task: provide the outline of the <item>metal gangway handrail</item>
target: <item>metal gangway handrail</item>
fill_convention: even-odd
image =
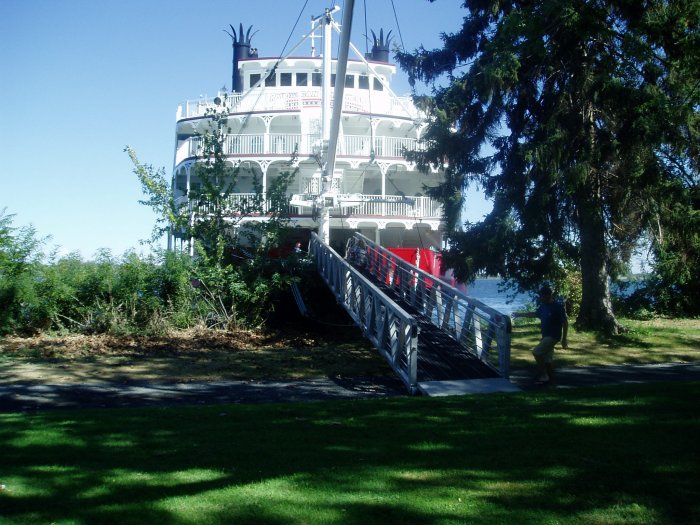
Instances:
[[[406,385],[411,394],[417,393],[418,327],[417,320],[391,299],[365,276],[328,245],[322,242],[318,235],[313,232],[308,251],[316,264],[319,272],[339,302],[362,330],[364,334],[380,352]]]
[[[359,233],[355,233],[354,237],[365,244],[367,252],[367,271],[380,283],[396,293],[417,312],[420,318],[433,324],[452,337],[465,349],[475,355],[505,378],[509,378],[511,336],[512,328],[510,316],[500,312],[478,300],[468,296],[449,284],[402,259]],[[495,345],[497,351],[495,355],[491,348]]]

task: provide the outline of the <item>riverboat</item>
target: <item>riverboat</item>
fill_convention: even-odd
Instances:
[[[354,56],[331,57],[334,33],[342,40],[343,28],[333,17],[339,8],[329,8],[311,21],[311,30],[287,57],[270,56],[254,47],[253,27],[229,26],[233,50],[231,89],[183,103],[177,110],[175,151],[172,184],[177,205],[188,208],[192,221],[206,214],[206,203],[196,197],[202,186],[194,166],[208,159],[202,154],[204,135],[213,113],[225,114],[227,123],[222,149],[227,163],[238,171],[234,192],[229,195],[232,227],[243,228],[250,222],[269,220],[265,213],[234,218],[235,211],[261,187],[263,194],[293,165],[296,175],[288,187],[289,211],[289,246],[307,241],[312,230],[339,252],[356,231],[381,245],[402,252],[406,258],[421,258],[421,250],[433,251],[442,248],[442,206],[426,194],[426,188],[437,186],[445,176],[439,168],[423,173],[403,156],[407,151],[420,149],[427,116],[416,107],[410,96],[397,96],[390,86],[398,70],[390,60],[391,31],[372,31],[372,50],[363,54],[348,40],[347,47]],[[191,249],[192,240],[173,228],[168,242],[171,249]],[[303,45],[310,46],[307,54],[297,51]],[[352,20],[343,15],[343,27]],[[339,111],[334,100],[343,100]]]

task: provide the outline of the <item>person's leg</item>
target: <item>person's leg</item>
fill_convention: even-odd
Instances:
[[[549,379],[549,383],[554,382],[554,375],[553,362],[551,361],[547,363],[545,363],[545,367],[546,373]]]
[[[541,356],[535,355],[535,359],[538,373],[537,372],[537,377],[536,382],[549,382],[549,377],[547,371],[546,364]]]
[[[538,377],[536,381],[538,383],[549,383],[553,377],[553,365],[552,367],[554,345],[557,343],[553,338],[548,337],[544,337],[533,350],[532,352],[536,362],[538,370]]]

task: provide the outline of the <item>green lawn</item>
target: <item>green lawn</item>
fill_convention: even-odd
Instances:
[[[622,319],[622,324],[627,328],[628,332],[613,338],[608,338],[588,332],[577,332],[570,320],[569,337],[569,348],[565,350],[558,345],[555,351],[555,366],[576,366],[655,363],[700,361],[700,319],[659,319],[644,321]],[[540,339],[539,320],[517,319],[514,324],[512,338],[511,365],[514,369],[534,366],[531,350]]]
[[[675,383],[440,399],[418,398],[292,404],[215,406],[182,408],[81,410],[0,416],[0,523],[94,524],[105,523],[198,524],[202,523],[269,524],[456,524],[460,523],[607,524],[700,523],[700,383]]]

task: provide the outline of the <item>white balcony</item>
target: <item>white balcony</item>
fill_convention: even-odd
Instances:
[[[314,146],[321,140],[319,135],[266,133],[262,134],[249,134],[227,135],[224,140],[224,155],[280,155],[289,156],[296,150],[299,157],[308,157],[314,153]],[[403,158],[404,152],[421,149],[417,139],[387,136],[345,135],[338,141],[337,155],[342,156],[370,157],[373,152],[375,157],[398,158]],[[176,166],[188,158],[195,157],[203,155],[203,139],[199,137],[192,137],[185,140],[177,149],[175,162]]]
[[[416,220],[427,219],[440,219],[442,215],[442,207],[439,202],[428,197],[411,197],[371,195],[347,195],[339,194],[337,199],[338,205],[331,210],[331,216],[344,216],[351,215],[355,217],[378,218],[394,217],[399,218],[408,218]],[[229,194],[224,212],[233,215],[241,215],[241,210],[248,208],[256,201],[257,195],[252,193]],[[306,205],[301,204],[301,199],[295,204],[296,199],[292,199],[288,212],[292,216],[311,216],[311,201],[305,200]],[[206,202],[192,203],[191,210],[201,217],[213,213],[210,204]],[[263,206],[263,214],[269,210],[269,203],[265,202]],[[185,205],[187,200],[178,199],[178,203]]]
[[[321,107],[321,88],[297,89],[290,90],[273,89],[265,90],[256,89],[243,94],[237,93],[221,93],[214,98],[204,97],[197,100],[189,100],[178,108],[177,120],[206,116],[208,112],[224,108],[230,113],[242,113],[272,111],[297,111],[304,108]],[[372,100],[370,104],[369,92],[357,90],[347,90],[343,98],[343,112],[368,113],[414,119],[419,118],[419,113],[413,104],[411,97],[395,97],[385,93],[372,92]]]

